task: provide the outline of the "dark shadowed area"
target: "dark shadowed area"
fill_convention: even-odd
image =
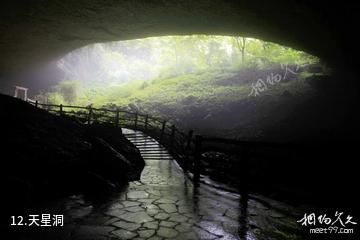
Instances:
[[[112,240],[117,239],[249,239],[253,240],[336,239],[354,239],[358,233],[357,154],[360,132],[358,58],[357,39],[353,33],[358,27],[358,8],[355,3],[299,0],[241,0],[188,0],[168,1],[146,0],[123,1],[105,0],[53,0],[4,0],[0,5],[0,130],[1,134],[0,203],[1,231],[6,239]],[[339,227],[341,234],[322,231],[330,226]],[[41,227],[49,217],[51,226]]]

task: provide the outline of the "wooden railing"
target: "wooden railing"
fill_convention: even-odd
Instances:
[[[97,123],[110,124],[115,127],[128,128],[141,131],[155,139],[162,145],[168,149],[170,153],[177,161],[184,171],[200,172],[196,170],[201,166],[198,165],[199,161],[194,161],[195,145],[195,136],[193,136],[193,130],[186,133],[177,128],[171,121],[165,120],[146,114],[118,109],[114,110],[102,108],[95,108],[90,105],[85,107],[78,106],[47,104],[41,103],[37,101],[29,100],[27,101],[34,106],[45,110],[56,115],[72,117],[84,124],[92,124]],[[194,179],[199,176],[195,175]]]
[[[245,169],[247,165],[246,163],[249,155],[253,149],[264,149],[268,148],[275,149],[283,148],[284,144],[259,142],[250,142],[227,139],[219,138],[212,138],[195,135],[192,130],[185,132],[180,130],[170,121],[154,117],[150,115],[137,112],[132,112],[119,109],[114,110],[102,108],[95,108],[90,105],[86,107],[76,106],[48,104],[39,103],[38,101],[28,100],[28,102],[36,107],[44,109],[51,113],[61,116],[65,116],[72,117],[84,124],[90,124],[99,123],[110,124],[115,127],[128,128],[135,130],[140,130],[158,141],[162,145],[168,149],[170,153],[177,161],[184,171],[188,173],[196,183],[200,178],[202,153],[209,151],[214,151],[233,154],[237,155],[242,164],[242,168]],[[286,145],[287,149],[290,146]]]

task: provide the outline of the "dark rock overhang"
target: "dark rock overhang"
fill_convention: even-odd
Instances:
[[[356,8],[350,5],[318,1],[278,0],[274,1],[246,0],[241,1],[235,0],[174,0],[170,1],[150,0],[117,1],[113,0],[64,0],[60,1],[30,0],[6,0],[1,3],[0,14],[0,73],[5,73],[37,65],[50,60],[54,60],[75,49],[92,43],[122,40],[153,36],[184,34],[211,34],[238,35],[254,37],[286,45],[318,56],[330,64],[346,64],[351,61],[352,51],[348,51],[347,47],[354,39],[344,32],[344,24],[355,27]]]

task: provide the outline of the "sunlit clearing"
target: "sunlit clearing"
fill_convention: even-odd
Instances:
[[[93,44],[71,52],[58,61],[57,65],[64,78],[47,92],[43,92],[36,97],[41,102],[47,102],[57,104],[64,103],[82,106],[90,104],[97,106],[130,108],[132,109],[157,114],[165,109],[186,114],[194,104],[211,103],[213,107],[221,108],[227,104],[252,96],[256,96],[266,90],[266,94],[281,94],[273,92],[277,89],[290,92],[293,90],[299,92],[303,89],[300,75],[290,75],[300,66],[316,62],[316,58],[306,53],[272,43],[250,38],[222,36],[191,35],[193,36],[175,36],[157,37],[117,42]],[[266,86],[258,79],[265,79],[271,75],[270,85]],[[284,71],[284,65],[292,68],[292,72]],[[295,77],[299,80],[287,83]]]
[[[117,85],[122,84],[131,80],[146,80],[158,78],[199,72],[204,71],[218,69],[238,69],[242,67],[250,66],[262,68],[273,63],[299,64],[311,61],[311,56],[302,52],[275,44],[255,39],[238,37],[193,35],[191,36],[177,36],[155,37],[133,40],[116,42],[93,44],[74,51],[67,55],[58,62],[58,67],[66,73],[66,80],[77,80],[86,85],[93,84],[97,84],[102,86]]]

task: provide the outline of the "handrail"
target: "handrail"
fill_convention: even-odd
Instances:
[[[96,122],[107,123],[114,125],[116,127],[127,127],[142,131],[152,137],[169,150],[169,151],[185,171],[189,170],[193,172],[193,180],[198,183],[200,175],[202,153],[212,149],[216,151],[233,152],[228,145],[242,146],[234,151],[247,151],[248,147],[277,147],[285,145],[281,143],[263,142],[253,142],[211,137],[206,137],[194,134],[192,130],[187,133],[180,130],[170,122],[165,120],[142,113],[128,111],[121,109],[114,110],[103,108],[94,108],[90,105],[85,107],[83,106],[61,105],[39,103],[38,101],[28,100],[27,102],[30,104],[61,116],[68,114],[73,117],[77,117],[86,124],[92,124]],[[87,111],[65,111],[64,108],[68,109],[85,110]],[[211,147],[212,143],[219,144],[215,147]],[[221,144],[224,144],[228,147],[222,147]],[[295,144],[285,144],[288,146]],[[58,110],[51,109],[58,108]]]

